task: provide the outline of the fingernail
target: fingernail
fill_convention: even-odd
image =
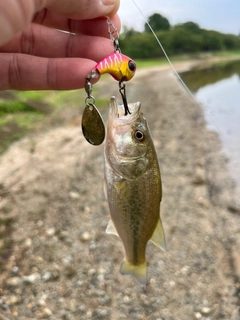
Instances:
[[[101,1],[103,5],[107,6],[111,6],[115,5],[116,1],[114,0],[101,0],[100,3]]]

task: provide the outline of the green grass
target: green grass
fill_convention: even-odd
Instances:
[[[49,92],[45,91],[10,91],[7,99],[5,94],[6,92],[0,93],[0,154],[6,151],[10,144],[20,139],[28,133],[33,131],[38,124],[43,122],[52,113],[53,105],[48,102],[49,98],[53,93],[52,92],[49,96]]]
[[[2,101],[0,101],[0,117],[4,117],[6,114],[10,114],[24,112],[38,112],[30,106],[30,105],[23,101],[16,100],[12,100],[8,101],[4,100]]]
[[[72,114],[78,114],[85,106],[86,93],[84,89],[79,90],[65,91],[8,91],[0,93],[0,154],[6,151],[9,145],[20,139],[27,134],[34,131],[37,128],[43,130],[48,129],[50,127],[60,126],[64,121],[68,121]],[[97,84],[94,87],[94,95],[96,99],[96,106],[101,110],[107,108],[109,103],[109,99],[105,98],[100,94]],[[70,111],[70,115],[68,118],[69,110]]]
[[[137,67],[138,68],[148,68],[160,66],[166,65],[168,63],[166,59],[161,59],[145,60],[137,60],[139,59],[135,60]]]
[[[36,123],[41,121],[45,119],[46,115],[42,114],[23,113],[22,113],[19,113],[13,118],[16,123],[17,123],[20,128],[29,130],[34,129]]]
[[[239,56],[239,60],[240,58],[240,50],[236,51],[221,51],[206,53],[200,53],[191,55],[187,54],[172,56],[169,55],[170,60],[175,63],[176,62],[186,61],[190,60],[206,58],[223,57],[230,58],[228,59],[234,58]],[[137,65],[137,68],[145,68],[158,67],[163,66],[168,64],[168,62],[166,58],[161,58],[159,59],[145,59],[147,60],[136,59],[135,61]]]
[[[240,50],[236,50],[234,51],[221,51],[214,53],[213,52],[213,56],[220,57],[227,57],[231,58],[232,57],[239,56],[240,59]]]
[[[34,130],[37,123],[41,122],[49,114],[44,110],[39,109],[35,106],[30,101],[25,99],[22,93],[18,94],[18,92],[12,92],[12,98],[4,98],[4,94],[0,96],[0,154],[4,152],[8,147],[12,143],[20,139],[30,131]],[[25,97],[31,97],[33,102],[33,92],[26,92]],[[39,95],[36,94],[34,97],[36,102],[39,98]]]
[[[44,100],[48,97],[49,93],[49,91],[15,91],[19,98],[24,100],[28,99],[27,100],[41,101]]]

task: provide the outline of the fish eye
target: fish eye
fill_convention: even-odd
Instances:
[[[128,63],[129,70],[130,69],[133,73],[136,69],[136,65],[134,61],[130,60]]]
[[[138,130],[136,130],[134,134],[134,136],[137,141],[142,141],[140,142],[144,141],[145,137],[145,135],[142,131]]]

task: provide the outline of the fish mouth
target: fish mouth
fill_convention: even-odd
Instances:
[[[108,160],[115,172],[116,173],[125,179],[131,180],[143,174],[146,169],[146,152],[147,150],[145,144],[137,144],[137,148],[134,144],[133,135],[134,126],[137,122],[141,123],[144,119],[141,110],[141,106],[140,102],[132,103],[128,104],[130,114],[125,115],[125,110],[124,105],[119,105],[117,102],[115,97],[110,98],[110,105],[107,130],[107,138],[106,149],[108,153]]]
[[[111,97],[110,102],[109,120],[115,121],[113,120],[119,120],[119,122],[124,122],[124,124],[130,123],[136,120],[139,116],[141,112],[140,109],[141,109],[141,105],[140,102],[137,102],[128,104],[128,108],[130,112],[129,114],[125,115],[125,110],[124,105],[119,105],[117,102],[115,96]]]

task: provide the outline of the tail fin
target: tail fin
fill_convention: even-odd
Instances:
[[[134,265],[124,260],[121,265],[120,272],[121,274],[125,275],[129,275],[133,277],[140,285],[145,286],[146,286],[147,282],[147,269],[146,262],[143,263],[139,265]]]

